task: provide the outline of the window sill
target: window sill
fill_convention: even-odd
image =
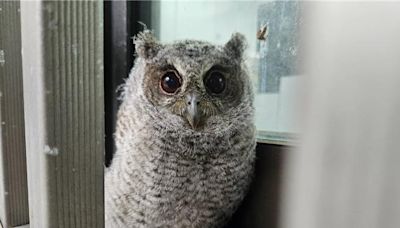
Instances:
[[[257,131],[257,137],[256,135],[257,143],[269,144],[278,145],[291,146],[295,146],[297,143],[298,134],[293,133],[279,132],[261,131]]]

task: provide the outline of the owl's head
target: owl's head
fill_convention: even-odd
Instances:
[[[246,46],[244,36],[237,33],[232,35],[231,39],[224,45],[215,45],[202,41],[188,40],[167,44],[162,44],[156,40],[151,31],[145,30],[137,35],[134,40],[137,56],[135,67],[130,79],[140,86],[140,96],[153,106],[160,116],[164,117],[164,121],[173,121],[191,130],[198,131],[206,131],[222,121],[226,122],[240,115],[241,109],[252,109],[252,95],[248,76],[243,63],[243,53]],[[245,111],[244,115],[249,115]]]

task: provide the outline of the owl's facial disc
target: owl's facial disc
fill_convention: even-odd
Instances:
[[[199,127],[199,123],[200,125],[203,121],[202,120],[204,116],[203,116],[201,111],[199,108],[200,103],[200,99],[198,95],[196,93],[192,93],[186,96],[186,105],[185,116],[187,120],[193,129],[195,129]]]

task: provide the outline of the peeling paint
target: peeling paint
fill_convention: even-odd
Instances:
[[[4,50],[0,50],[0,66],[2,66],[2,68],[5,64],[5,54]]]
[[[58,148],[52,148],[47,145],[45,145],[44,150],[45,154],[47,154],[52,156],[56,156],[60,153],[59,152]]]

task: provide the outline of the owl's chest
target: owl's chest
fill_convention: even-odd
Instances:
[[[228,158],[224,156],[215,160],[198,161],[196,160],[187,160],[177,157],[174,158],[157,160],[152,166],[155,167],[151,170],[153,173],[153,182],[160,185],[160,191],[167,193],[173,193],[174,197],[178,198],[189,197],[200,200],[220,191],[237,181],[243,175],[238,171],[247,165],[242,163],[237,159]]]
[[[220,143],[214,143],[215,139],[198,138],[178,143],[180,140],[168,139],[162,137],[154,138],[143,138],[136,134],[136,137],[126,145],[128,155],[125,160],[121,161],[121,167],[125,169],[129,177],[123,181],[123,192],[126,211],[134,210],[132,214],[132,221],[143,221],[153,227],[209,227],[226,219],[234,210],[242,198],[250,180],[254,155],[254,146],[251,140],[218,140]],[[204,142],[198,140],[208,140]],[[125,139],[124,143],[129,142]]]
[[[246,164],[234,160],[230,161],[225,160],[208,162],[198,162],[178,161],[174,159],[169,162],[159,164],[153,179],[154,187],[151,191],[158,197],[153,214],[157,214],[161,218],[169,218],[172,224],[193,224],[197,223],[206,225],[211,217],[213,221],[219,220],[223,221],[239,201],[244,192],[250,177],[249,173],[250,163]]]
[[[157,186],[158,195],[162,195],[171,200],[184,201],[181,203],[185,204],[187,200],[196,200],[201,201],[206,199],[220,201],[216,196],[223,194],[227,196],[237,187],[234,186],[243,180],[247,180],[252,167],[253,150],[251,141],[240,144],[236,143],[236,146],[231,146],[228,140],[221,140],[217,143],[212,138],[205,142],[199,141],[205,138],[182,141],[179,143],[171,143],[175,140],[166,139],[155,142],[148,141],[147,146],[143,151],[148,151],[146,156],[140,158],[141,162],[138,172],[140,172],[145,181]],[[135,152],[141,154],[141,150]]]

